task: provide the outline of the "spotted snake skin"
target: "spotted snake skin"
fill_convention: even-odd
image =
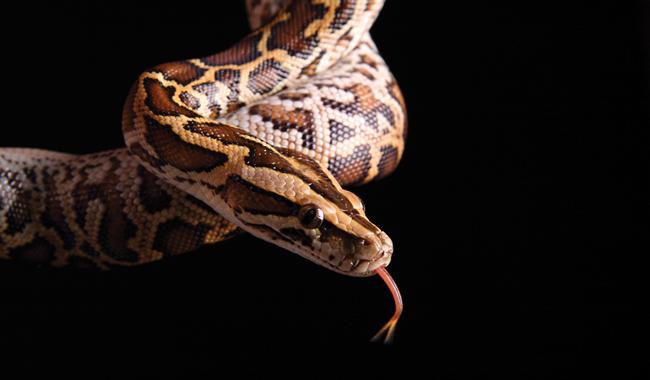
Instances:
[[[402,156],[406,134],[405,104],[398,86],[369,36],[369,29],[382,6],[383,1],[253,0],[246,2],[250,24],[255,31],[231,48],[212,56],[158,65],[142,74],[127,97],[122,123],[127,148],[80,156],[28,148],[0,148],[0,256],[57,266],[71,265],[107,269],[115,266],[136,265],[183,253],[232,237],[243,230],[339,273],[362,277],[389,263],[393,248],[389,237],[367,219],[360,199],[340,186],[360,185],[392,173]],[[323,213],[322,225],[306,227],[299,216],[305,208]]]

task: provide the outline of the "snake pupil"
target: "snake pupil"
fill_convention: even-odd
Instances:
[[[320,227],[324,219],[324,214],[322,210],[313,204],[309,204],[304,206],[301,208],[298,216],[301,223],[303,227],[307,228],[312,229]]]

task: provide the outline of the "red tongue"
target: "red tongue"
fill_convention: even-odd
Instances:
[[[399,318],[403,310],[403,304],[400,292],[395,282],[384,266],[375,271],[385,282],[392,294],[395,304],[395,312],[389,321],[372,337],[371,341],[379,341],[385,333],[385,336],[383,340],[385,344],[390,344],[393,340],[395,328]]]

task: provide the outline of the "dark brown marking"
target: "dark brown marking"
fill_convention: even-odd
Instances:
[[[288,70],[283,67],[282,64],[274,59],[268,59],[259,64],[257,67],[250,72],[249,79],[247,86],[251,91],[257,94],[267,94],[288,77],[289,73]]]
[[[31,184],[35,185],[37,180],[36,173],[35,169],[32,167],[25,167],[24,169],[23,167],[23,172],[27,180],[28,180],[32,183]]]
[[[306,27],[316,20],[321,19],[326,15],[326,8],[321,4],[313,4],[307,1],[293,1],[286,11],[292,16],[273,25],[267,43],[267,50],[284,49],[292,56],[296,56],[302,58],[307,58],[318,44],[318,40],[317,33],[310,36],[305,36],[304,33]]]
[[[330,160],[328,164],[328,168],[337,179],[338,177],[341,184],[352,186],[362,184],[366,178],[371,167],[370,163],[371,159],[370,150],[370,145],[366,144],[362,145],[356,146],[351,154],[347,156],[337,156]]]
[[[329,119],[330,133],[330,144],[334,145],[338,143],[349,139],[355,136],[356,132],[354,128],[345,125],[339,122]]]
[[[246,164],[255,167],[268,167],[280,172],[294,175],[310,186],[312,190],[334,203],[343,211],[347,213],[353,218],[358,214],[348,199],[340,193],[336,187],[325,174],[319,163],[305,155],[297,152],[284,149],[276,149],[280,155],[261,143],[244,138],[245,131],[223,124],[202,124],[191,122],[184,127],[189,131],[216,139],[227,145],[233,144],[247,147],[249,152],[245,159]],[[294,159],[293,163],[288,161],[287,157]]]
[[[196,249],[203,245],[205,238],[211,228],[208,224],[199,223],[195,225],[190,224],[180,219],[174,219],[161,224],[156,232],[153,248],[161,252],[166,256],[182,254]]]
[[[172,198],[161,186],[158,182],[157,177],[150,173],[143,167],[140,166],[137,169],[138,176],[142,181],[139,190],[139,197],[140,201],[146,210],[150,213],[158,212],[168,208],[171,204]]]
[[[160,160],[184,171],[209,171],[226,163],[229,157],[226,154],[209,150],[196,145],[191,144],[182,140],[178,135],[171,130],[171,127],[163,125],[154,120],[149,118],[145,118],[147,128],[146,137],[147,141],[154,149]]]
[[[90,201],[96,199],[102,195],[102,187],[98,184],[87,184],[88,176],[85,170],[80,170],[78,174],[80,178],[80,180],[75,186],[72,192],[73,205],[76,225],[83,229],[85,226],[87,209]]]
[[[151,167],[160,171],[164,165],[164,162],[153,156],[148,153],[141,145],[141,144],[136,142],[132,144],[129,148],[130,152],[136,156],[144,162],[150,165]]]
[[[107,160],[110,166],[104,173],[104,179],[99,183],[94,182],[88,183],[90,170],[97,167],[101,164],[86,165],[76,173],[81,179],[72,192],[76,217],[76,222],[81,229],[85,228],[88,209],[91,202],[98,201],[104,206],[103,213],[99,215],[100,219],[98,242],[101,247],[101,252],[117,260],[133,263],[139,262],[139,255],[128,247],[128,241],[135,235],[136,227],[126,214],[127,205],[122,197],[121,191],[117,190],[120,179],[116,173],[121,165],[119,160],[115,157],[108,157]],[[61,218],[60,211],[56,208],[57,204],[47,205],[51,210],[46,214],[56,225],[67,226]],[[99,255],[88,243],[78,243],[80,249],[90,257]]]
[[[235,210],[244,211],[254,214],[288,216],[296,214],[298,207],[293,203],[275,193],[269,192],[254,185],[238,176],[230,176],[227,181],[221,194],[221,196],[228,205]]]
[[[373,59],[369,56],[365,54],[361,54],[360,57],[361,63],[371,66],[373,69],[377,69],[378,65],[378,63]]]
[[[44,189],[46,194],[50,194],[44,199],[46,200],[45,211],[42,216],[41,219],[43,226],[54,229],[62,240],[64,249],[70,249],[74,247],[75,243],[75,236],[66,220],[63,207],[60,203],[59,197],[56,196],[57,192],[58,183],[54,178],[59,172],[56,170],[50,173],[46,170],[43,174]]]
[[[395,116],[390,108],[375,97],[371,88],[362,84],[356,84],[345,89],[354,93],[354,100],[351,102],[341,102],[334,99],[324,98],[322,103],[326,106],[350,115],[361,115],[365,119],[369,126],[375,129],[379,129],[377,114],[381,115],[389,122],[391,126],[395,126]]]
[[[135,234],[137,228],[128,217],[125,213],[126,206],[119,193],[115,191],[119,178],[114,174],[119,165],[119,161],[114,158],[110,160],[112,167],[103,183],[104,189],[101,195],[105,204],[106,208],[102,218],[99,230],[98,240],[104,251],[104,253],[116,260],[134,263],[139,262],[139,254],[128,247],[128,242]]]
[[[286,91],[279,94],[278,97],[283,100],[300,101],[301,101],[312,96],[311,94],[307,93],[294,92],[288,91]]]
[[[258,104],[250,107],[249,112],[252,115],[257,115],[261,116],[264,122],[272,122],[274,130],[279,130],[285,132],[291,129],[295,129],[302,134],[303,147],[313,150],[315,147],[315,135],[313,114],[311,111],[303,109],[296,109],[292,111],[286,111],[282,106],[266,104]]]
[[[167,116],[173,116],[184,115],[190,117],[194,117],[198,116],[195,112],[187,108],[179,106],[173,99],[173,95],[175,94],[175,89],[172,87],[165,87],[163,84],[156,80],[151,78],[145,78],[143,83],[147,96],[145,101],[150,110],[158,115]]]
[[[375,80],[375,78],[373,74],[369,71],[362,67],[358,67],[360,66],[353,68],[353,71],[365,76],[367,78],[370,80]]]
[[[206,70],[198,67],[190,62],[186,61],[177,61],[175,62],[165,63],[158,65],[151,69],[152,72],[161,72],[166,79],[175,81],[183,85],[186,85],[200,78],[204,74]]]
[[[381,156],[378,165],[378,179],[382,178],[393,172],[397,166],[398,162],[398,149],[390,145],[380,147]]]
[[[226,145],[233,145],[244,146],[249,149],[249,153],[245,160],[248,165],[259,167],[270,167],[283,172],[285,170],[292,171],[290,163],[283,157],[274,152],[265,145],[259,142],[241,137],[247,133],[232,126],[215,122],[214,124],[189,122],[184,128],[191,132],[217,140]]]
[[[320,62],[325,54],[325,51],[321,51],[318,56],[317,56],[307,65],[303,68],[301,72],[301,76],[306,76],[311,77],[315,76],[318,72],[317,69]]]

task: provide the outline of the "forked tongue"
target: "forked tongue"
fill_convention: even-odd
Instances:
[[[384,344],[388,344],[392,343],[397,322],[403,310],[403,304],[401,295],[397,286],[397,285],[384,266],[374,271],[384,280],[392,295],[395,303],[395,312],[391,318],[371,339],[371,341],[376,342],[380,341],[383,337]]]

